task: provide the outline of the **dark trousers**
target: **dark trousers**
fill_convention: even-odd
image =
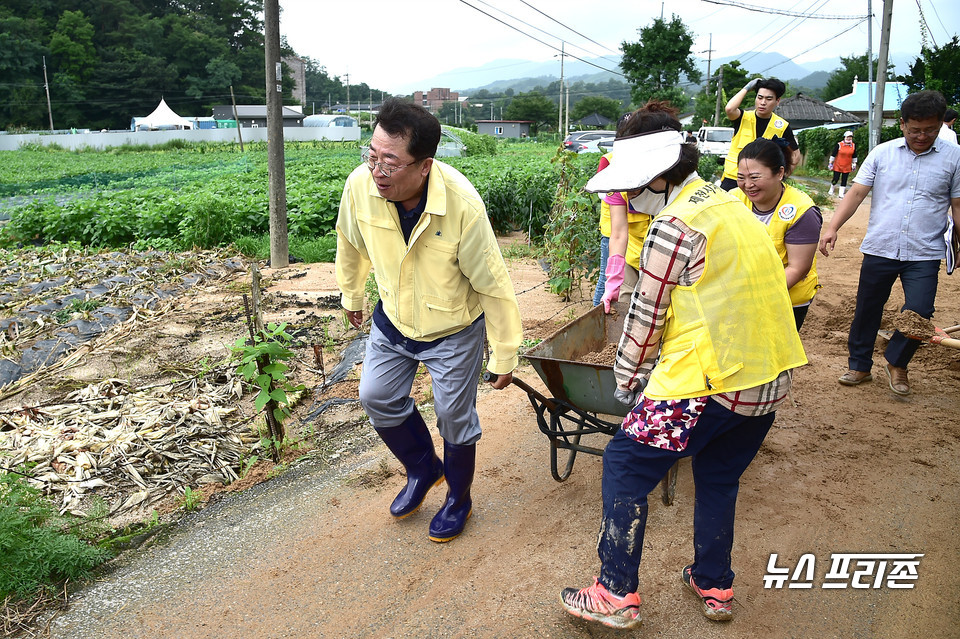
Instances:
[[[854,319],[851,325],[848,341],[849,355],[849,369],[868,373],[872,367],[874,346],[881,323],[883,310],[895,282],[899,277],[904,292],[905,302],[901,310],[911,310],[926,318],[931,318],[933,314],[940,266],[940,260],[912,261],[901,261],[865,254],[861,266]],[[885,359],[895,367],[905,368],[922,342],[908,338],[896,330],[885,350]]]
[[[607,445],[603,457],[602,497],[603,511],[598,547],[601,566],[599,581],[617,596],[636,591],[648,508],[647,497],[678,459],[691,455],[695,492],[693,532],[694,550],[693,575],[699,588],[731,588],[734,576],[731,566],[735,512],[740,477],[755,456],[775,417],[775,413],[754,417],[740,416],[710,399],[692,431],[686,450],[677,452],[652,447],[628,438],[621,429]]]
[[[839,180],[842,187],[846,187],[849,173],[842,173],[834,170],[833,174],[832,185],[836,185]]]

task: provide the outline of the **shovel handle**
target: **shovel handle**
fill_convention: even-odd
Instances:
[[[960,339],[951,338],[936,336],[929,341],[934,344],[938,344],[956,349],[960,349]]]

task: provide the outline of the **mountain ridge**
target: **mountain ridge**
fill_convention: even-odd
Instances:
[[[474,67],[460,67],[404,87],[410,92],[438,87],[447,87],[465,96],[481,90],[502,91],[508,88],[525,91],[557,81],[560,77],[560,60],[536,62],[528,60],[505,58]],[[810,88],[821,88],[832,71],[843,67],[839,55],[799,64],[777,52],[748,52],[736,57],[717,58],[710,61],[712,74],[721,65],[737,59],[749,73],[777,77],[794,85]],[[619,58],[610,57],[579,60],[564,60],[564,81],[604,82],[610,79],[624,81],[619,68]],[[892,53],[889,58],[895,72],[906,73],[917,54]],[[708,60],[694,57],[705,81]]]

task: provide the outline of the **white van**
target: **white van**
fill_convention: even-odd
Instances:
[[[734,133],[733,127],[701,127],[697,136],[697,145],[701,155],[705,155],[718,156],[718,160],[721,161],[726,157],[729,151]]]

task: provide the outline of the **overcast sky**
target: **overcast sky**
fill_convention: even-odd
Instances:
[[[735,57],[753,50],[779,52],[800,64],[825,58],[865,54],[867,47],[867,23],[841,17],[867,15],[867,0],[799,0],[794,3],[727,0],[672,0],[668,3],[646,0],[366,0],[333,3],[314,0],[281,0],[281,33],[296,51],[317,61],[332,76],[349,75],[351,84],[366,82],[370,87],[401,95],[420,87],[419,82],[444,72],[475,67],[500,59],[517,59],[541,62],[556,59],[559,73],[559,50],[563,41],[565,52],[583,58],[619,55],[620,42],[638,40],[638,29],[648,25],[663,12],[667,20],[675,12],[695,35],[694,54],[706,58],[712,40],[713,58]],[[893,9],[891,52],[919,55],[921,36],[920,5],[934,43],[941,46],[960,31],[960,0],[896,0]],[[798,18],[743,9],[775,4],[778,10],[827,16],[831,19]],[[883,0],[873,0],[873,52],[879,50]],[[523,76],[522,65],[504,69],[505,77]],[[471,86],[470,74],[465,69],[460,87]]]

